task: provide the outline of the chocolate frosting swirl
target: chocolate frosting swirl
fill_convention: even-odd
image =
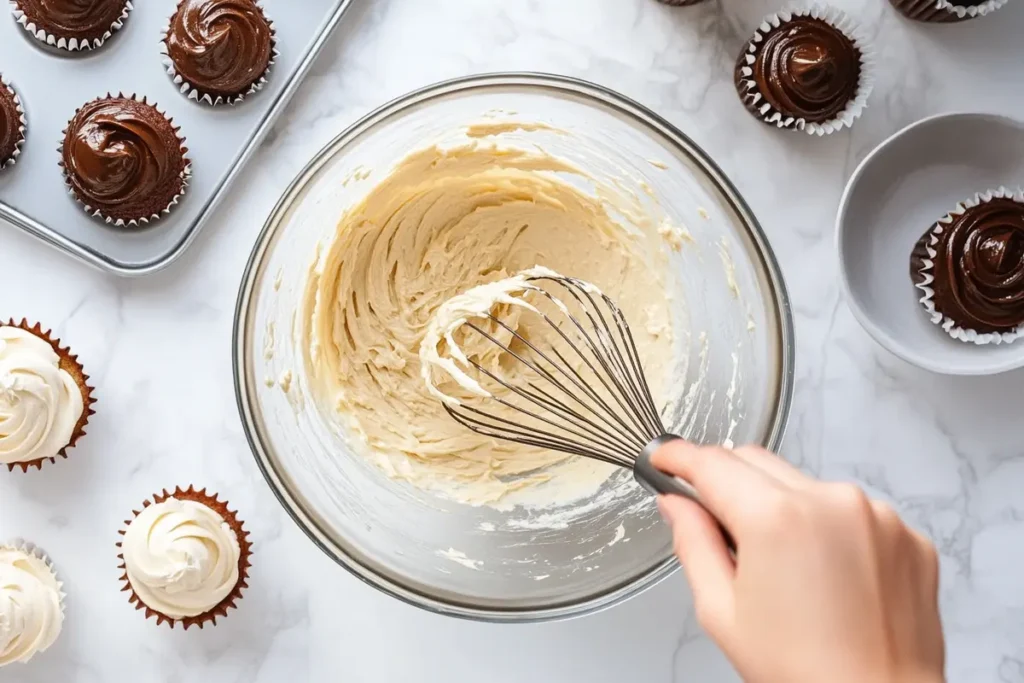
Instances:
[[[835,118],[857,94],[861,71],[861,53],[849,37],[826,21],[807,16],[793,18],[768,32],[758,49],[752,75],[759,91],[771,106],[785,116],[801,118],[810,123],[821,123]]]
[[[22,139],[21,125],[21,117],[14,95],[7,85],[0,82],[0,167],[14,156],[15,151]]]
[[[69,122],[62,147],[62,161],[67,181],[79,200],[106,217],[128,221],[150,217],[163,211],[182,190],[184,185],[182,174],[186,166],[185,151],[171,122],[153,106],[142,101],[123,97],[98,99],[83,106]]]
[[[943,228],[938,244],[932,246],[937,252],[934,261],[933,301],[937,311],[954,320],[959,326],[985,333],[1011,331],[1024,324],[1024,204],[1009,198],[996,198],[968,209]]]
[[[271,60],[274,42],[273,29],[260,8],[251,0],[182,0],[171,21],[166,40],[168,54],[180,76],[201,92],[216,96],[231,97],[243,94],[266,73]]]
[[[97,39],[112,28],[113,24],[119,20],[127,4],[127,0],[17,0],[17,5],[35,23],[50,33],[61,37]]]

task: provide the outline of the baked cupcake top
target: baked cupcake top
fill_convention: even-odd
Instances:
[[[81,107],[67,125],[61,149],[62,162],[67,183],[78,199],[92,212],[106,218],[127,222],[148,219],[165,211],[183,191],[188,164],[183,143],[171,121],[153,105],[133,98],[108,96],[88,103]]]
[[[843,32],[828,22],[811,16],[795,16],[768,30],[756,51],[752,77],[758,91],[773,108],[786,116],[804,120],[809,123],[819,123],[831,120],[841,113],[856,96],[860,84],[861,68],[861,53],[852,40]]]
[[[0,546],[0,667],[16,662],[27,662],[36,654],[46,650],[55,642],[61,631],[63,620],[61,584],[45,560],[20,548]]]
[[[104,40],[130,7],[129,0],[15,0],[14,4],[25,16],[27,22],[58,38],[76,39],[90,43]]]
[[[147,607],[171,619],[182,619],[206,613],[212,610],[231,594],[239,580],[239,562],[241,551],[238,538],[229,524],[213,509],[195,501],[170,498],[165,501],[148,505],[129,523],[122,542],[122,551],[127,577],[132,590]]]
[[[1024,325],[1024,203],[1009,197],[995,197],[990,200],[967,208],[949,222],[941,222],[923,238],[933,265],[928,269],[934,280],[929,283],[923,282],[924,274],[920,271],[914,273],[915,281],[926,285],[933,290],[932,300],[935,310],[955,322],[957,326],[983,333],[1012,331]]]
[[[259,6],[251,0],[182,0],[171,19],[165,41],[167,54],[179,76],[203,93],[218,97],[229,98],[244,94],[264,76],[273,58],[274,36],[272,27]]]
[[[11,465],[55,456],[68,445],[83,414],[84,402],[82,392],[72,375],[60,367],[60,359],[50,343],[19,327],[0,325],[0,463]]]
[[[19,100],[14,90],[0,76],[0,168],[16,157],[24,138],[25,122],[23,111]]]

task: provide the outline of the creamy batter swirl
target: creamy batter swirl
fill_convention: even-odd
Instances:
[[[482,135],[476,141],[445,149],[431,147],[412,153],[342,218],[331,241],[323,246],[311,269],[297,321],[305,373],[322,411],[331,416],[341,433],[355,436],[356,448],[392,476],[458,501],[477,504],[498,501],[512,491],[573,473],[569,456],[481,437],[453,421],[423,380],[419,348],[430,322],[443,302],[477,285],[501,280],[538,264],[592,282],[616,300],[634,324],[640,356],[654,368],[667,368],[671,363],[672,326],[662,278],[661,243],[652,224],[652,242],[638,228],[627,229],[611,215],[636,213],[617,189],[601,188],[595,197],[563,179],[595,182],[574,166],[543,152],[501,148]],[[481,363],[507,363],[498,351],[479,349]],[[656,384],[667,373],[653,371]],[[443,393],[459,390],[454,386],[440,387]],[[660,385],[651,388],[660,397]]]

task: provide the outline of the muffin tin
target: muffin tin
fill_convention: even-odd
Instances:
[[[149,0],[137,3],[123,28],[97,50],[71,54],[41,45],[18,24],[5,3],[0,18],[0,71],[17,89],[28,117],[27,138],[17,164],[0,172],[0,218],[97,267],[123,276],[142,275],[164,268],[183,253],[210,216],[246,162],[280,114],[353,0],[304,0],[299,4],[282,0],[264,0],[263,7],[274,22],[279,53],[266,87],[236,106],[209,107],[186,98],[167,75],[160,49],[160,39],[178,0]],[[188,191],[174,211],[142,228],[118,228],[88,216],[66,190],[56,151],[68,120],[83,103],[108,93],[145,96],[181,126],[193,167]]]

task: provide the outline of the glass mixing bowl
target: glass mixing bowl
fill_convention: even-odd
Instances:
[[[318,245],[334,233],[340,215],[414,148],[448,139],[480,120],[539,121],[568,134],[522,129],[500,136],[502,145],[538,145],[616,187],[637,189],[652,211],[688,227],[693,240],[670,252],[672,313],[691,331],[678,337],[675,350],[687,364],[687,377],[674,386],[665,424],[684,437],[707,443],[760,443],[773,450],[779,446],[790,406],[794,350],[791,313],[779,267],[754,216],[727,178],[698,146],[662,118],[617,93],[575,79],[537,74],[499,74],[466,78],[434,85],[389,103],[352,126],[321,151],[298,176],[277,205],[257,241],[242,280],[236,314],[233,352],[237,397],[246,434],[261,470],[285,509],[320,548],[356,576],[402,600],[440,613],[492,621],[533,621],[585,614],[637,594],[676,570],[670,540],[649,495],[628,482],[632,473],[621,469],[594,494],[560,507],[499,509],[450,502],[387,478],[380,469],[351,451],[307,391],[292,332],[296,307]]]

